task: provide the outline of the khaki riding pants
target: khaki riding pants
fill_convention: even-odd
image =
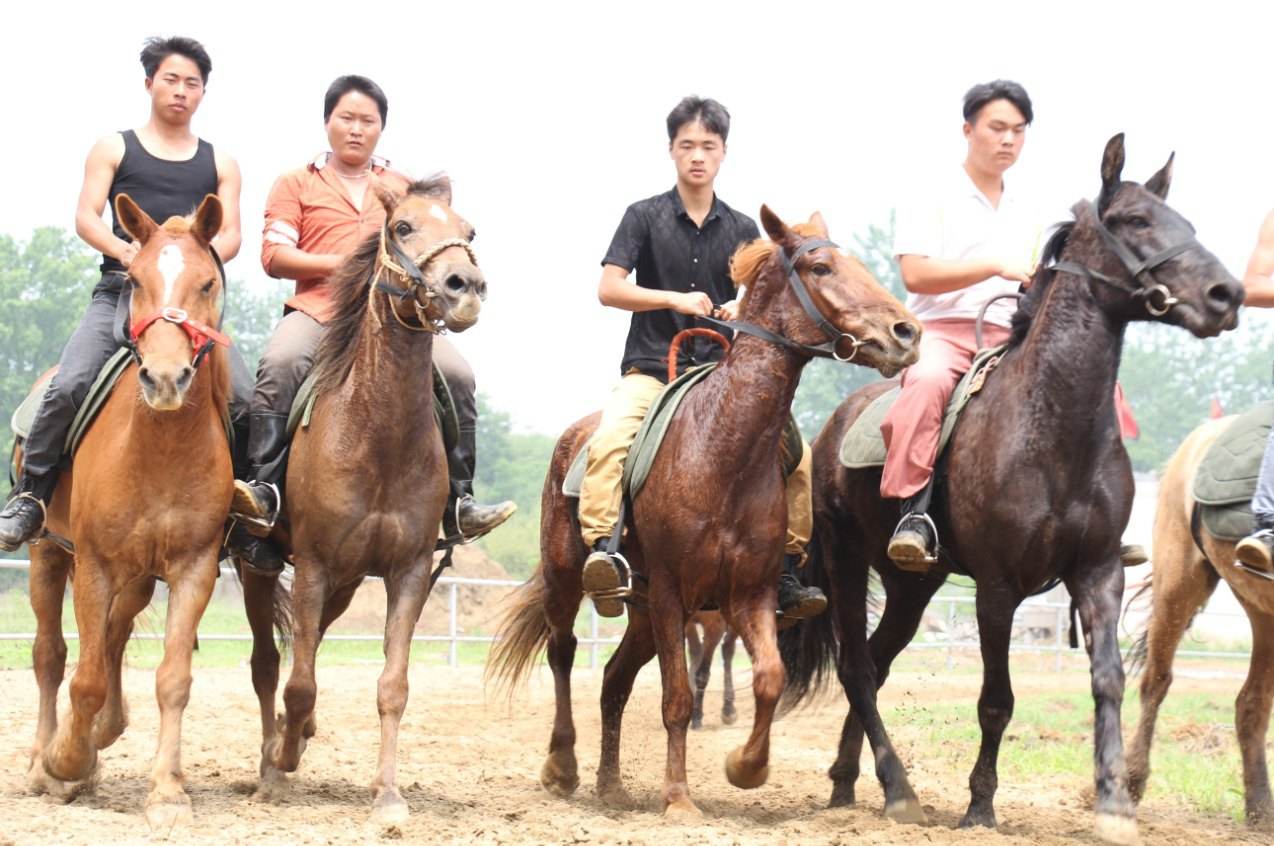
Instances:
[[[590,548],[598,541],[613,534],[622,498],[621,483],[624,461],[646,414],[665,385],[656,378],[642,374],[629,374],[622,378],[604,407],[598,429],[589,443],[586,473],[581,485],[579,516],[584,541]],[[786,479],[786,496],[788,523],[785,553],[802,556],[812,533],[811,481],[811,450],[805,442],[798,468]]]

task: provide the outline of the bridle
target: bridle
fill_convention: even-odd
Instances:
[[[851,334],[838,329],[819,311],[795,267],[797,260],[811,251],[822,248],[838,249],[838,245],[828,239],[812,239],[805,241],[789,255],[782,247],[779,252],[789,285],[795,293],[802,308],[814,323],[819,326],[829,340],[821,344],[811,345],[798,342],[747,321],[727,321],[709,317],[701,318],[709,322],[760,338],[804,354],[834,359],[846,363],[854,361],[859,349],[864,343]],[[840,345],[847,340],[852,348],[847,357],[840,354]]]
[[[372,269],[369,281],[370,294],[378,291],[385,294],[387,298],[396,297],[401,302],[411,297],[420,325],[414,326],[403,320],[391,303],[389,310],[400,324],[411,331],[437,333],[445,332],[445,325],[442,318],[433,318],[428,315],[429,306],[421,304],[417,291],[423,289],[426,300],[431,302],[441,295],[440,291],[426,281],[422,272],[427,265],[445,251],[454,247],[464,249],[474,267],[479,263],[469,241],[463,238],[449,238],[432,245],[413,261],[401,248],[390,233],[388,221],[381,232],[378,259]],[[393,273],[406,283],[403,287],[390,284],[380,278],[382,269]]]
[[[1116,255],[1128,273],[1133,284],[1129,286],[1126,280],[1119,280],[1073,261],[1058,261],[1053,265],[1056,270],[1074,274],[1108,285],[1141,300],[1148,313],[1155,317],[1162,317],[1180,302],[1165,285],[1156,281],[1152,271],[1188,250],[1201,247],[1196,238],[1192,237],[1185,241],[1162,250],[1145,259],[1140,259],[1102,223],[1097,204],[1092,202],[1091,207],[1095,227],[1105,246]]]
[[[138,344],[141,337],[151,326],[162,320],[176,325],[186,333],[195,352],[192,361],[192,368],[196,370],[216,343],[229,348],[231,340],[220,331],[224,321],[225,305],[228,301],[224,266],[215,249],[210,244],[207,249],[213,259],[221,286],[223,304],[216,329],[190,317],[186,310],[166,305],[156,312],[131,321],[126,345],[138,365],[143,364]],[[130,273],[129,280],[136,284]],[[131,297],[129,307],[131,313]]]

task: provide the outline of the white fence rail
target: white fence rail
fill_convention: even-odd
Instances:
[[[418,634],[413,636],[413,642],[448,643],[448,665],[454,667],[459,665],[458,646],[463,643],[492,643],[497,639],[491,636],[462,634],[458,622],[458,587],[475,586],[487,588],[513,588],[523,583],[517,580],[473,578],[443,575],[437,582],[437,587],[446,589],[448,630],[446,634]],[[1015,653],[1054,654],[1054,670],[1062,671],[1063,657],[1069,652],[1070,604],[1033,597],[1021,603],[1015,621],[1015,632],[1020,630],[1019,621],[1044,609],[1052,612],[1051,638],[1026,640],[1016,635],[1009,649]],[[947,666],[951,668],[957,651],[978,651],[980,646],[976,636],[976,623],[969,619],[967,636],[957,635],[960,621],[959,607],[972,607],[975,600],[971,595],[937,595],[930,602],[931,617],[937,606],[947,606],[940,616],[945,622],[941,638],[918,638],[909,645],[908,649],[945,650]],[[599,667],[601,647],[619,644],[619,637],[600,637],[599,618],[591,603],[587,603],[589,618],[589,635],[578,638],[578,645],[587,647],[589,667]],[[1176,655],[1184,657],[1231,659],[1250,657],[1250,650],[1234,651],[1179,649]],[[352,641],[381,642],[380,634],[327,634],[324,641]],[[202,641],[251,641],[251,634],[199,633]],[[0,632],[0,641],[34,641],[34,632]],[[0,570],[29,570],[29,560],[0,560]],[[1204,611],[1195,623],[1211,618],[1243,618],[1241,613]],[[162,640],[162,633],[137,633],[132,636],[140,640]],[[222,575],[233,575],[233,569],[222,565]],[[76,633],[66,633],[66,639],[77,639]]]

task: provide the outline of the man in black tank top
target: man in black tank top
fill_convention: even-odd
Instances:
[[[89,153],[76,213],[76,234],[103,254],[102,277],[94,289],[88,309],[67,343],[24,445],[24,473],[0,514],[0,547],[10,551],[39,534],[43,527],[45,508],[54,491],[65,439],[76,411],[103,365],[121,344],[115,333],[118,316],[128,268],[139,248],[117,222],[109,228],[101,217],[106,204],[120,193],[128,193],[150,217],[161,222],[174,215],[189,215],[206,194],[217,194],[223,207],[224,222],[212,245],[226,263],[238,253],[241,240],[239,217],[240,173],[236,162],[193,134],[189,124],[202,99],[212,62],[199,42],[187,38],[149,39],[140,55],[152,108],[149,121],[138,129],[112,134],[98,141]],[[243,418],[250,384],[232,376],[231,416]],[[246,366],[232,354],[232,368],[247,377]]]

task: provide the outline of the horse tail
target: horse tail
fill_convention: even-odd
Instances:
[[[801,574],[801,580],[805,583],[820,588],[829,599],[829,607],[824,613],[799,623],[779,634],[780,655],[785,669],[786,683],[780,707],[782,713],[786,713],[823,689],[834,672],[838,653],[838,639],[835,624],[835,610],[830,604],[833,594],[830,589],[831,580],[827,572],[818,533],[815,529],[807,548],[808,558]]]
[[[544,565],[541,564],[531,578],[513,592],[508,601],[508,609],[498,627],[495,641],[489,654],[485,674],[488,682],[494,681],[499,688],[511,695],[514,688],[526,678],[536,658],[545,647],[551,634],[545,607],[547,588],[544,575]]]
[[[1131,632],[1132,642],[1124,656],[1125,673],[1130,676],[1138,675],[1143,669],[1148,652],[1148,638],[1152,614],[1148,612],[1135,632]],[[1125,607],[1122,620],[1126,627],[1128,615],[1144,596],[1145,602],[1153,606],[1153,582],[1148,578],[1129,600]]]
[[[272,624],[277,636],[278,646],[281,652],[286,653],[290,647],[293,633],[293,620],[291,596],[290,589],[286,586],[281,578],[276,578],[272,589],[271,600],[271,614]]]

